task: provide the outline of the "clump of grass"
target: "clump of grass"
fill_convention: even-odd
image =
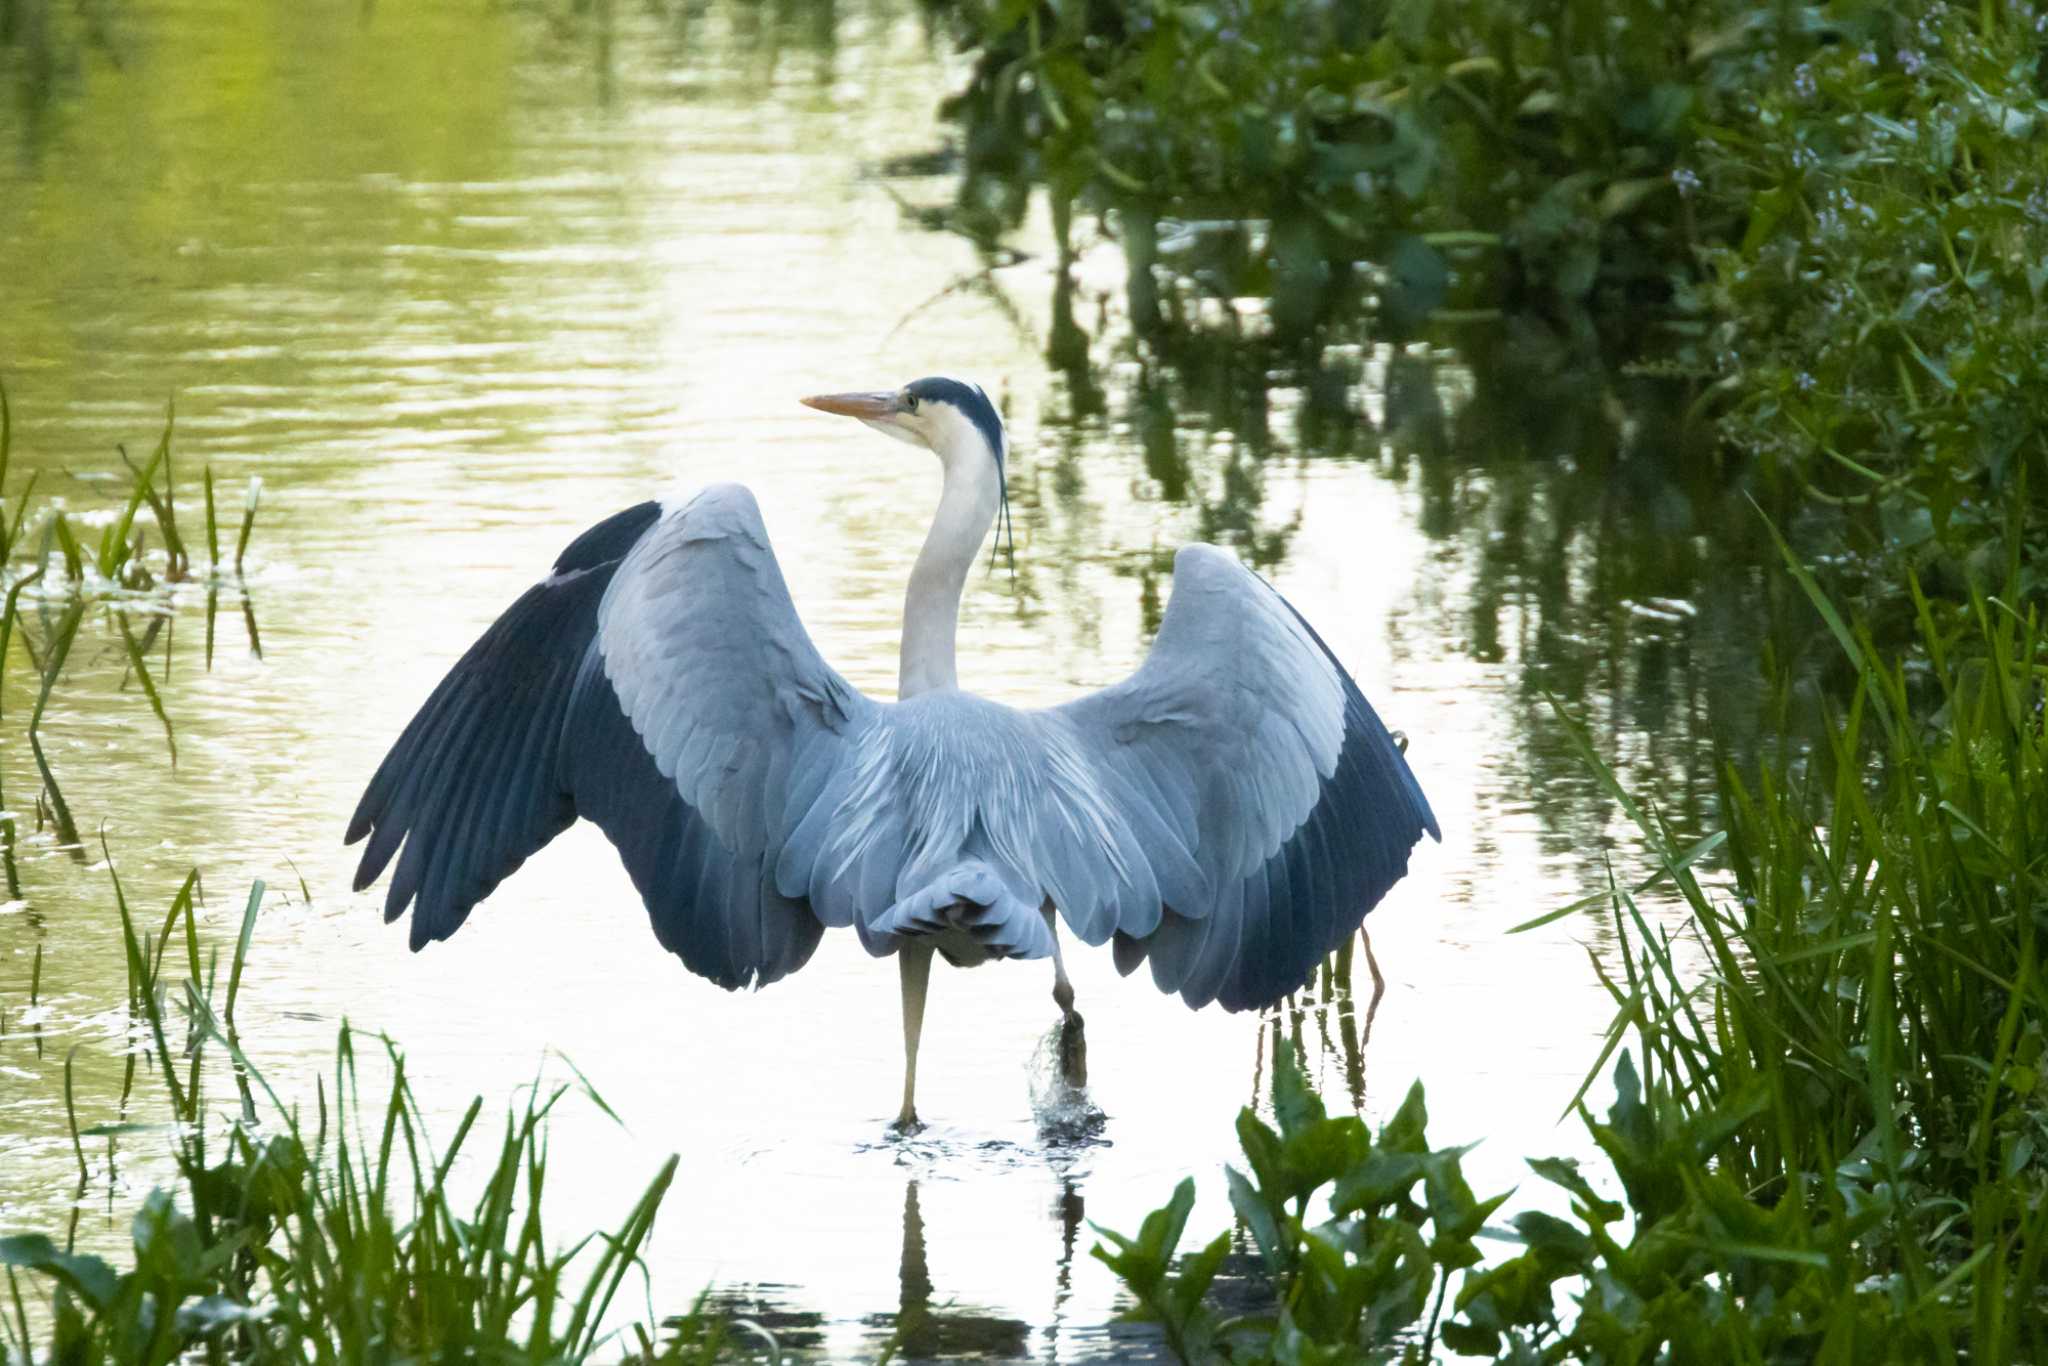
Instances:
[[[163,732],[168,757],[177,764],[176,732],[161,684],[170,674],[174,586],[194,581],[193,556],[179,528],[175,492],[175,406],[167,404],[163,428],[148,459],[138,463],[118,449],[130,483],[119,510],[92,539],[64,508],[50,505],[32,525],[29,520],[39,479],[32,471],[17,494],[7,492],[13,443],[12,411],[4,384],[0,382],[0,572],[7,586],[0,607],[0,670],[4,670],[12,644],[21,642],[39,676],[36,703],[27,732],[42,786],[37,809],[64,846],[80,845],[79,827],[42,742],[41,726],[81,629],[98,622],[118,641],[133,677]],[[230,569],[224,572],[215,512],[213,471],[204,469],[208,567],[203,579],[206,596],[206,665],[211,668],[219,597],[224,590],[240,593],[252,649],[261,655],[254,614],[242,575],[256,514],[260,481],[252,479]],[[10,821],[0,824],[0,844],[11,896],[19,889],[14,864],[15,829]],[[146,529],[153,524],[164,547],[160,558],[147,553]],[[21,606],[31,588],[41,642]],[[160,635],[165,640],[161,665],[150,663]],[[53,586],[52,570],[61,570],[62,582]]]
[[[421,1359],[570,1362],[628,1348],[651,1360],[704,1359],[703,1344],[723,1340],[691,1318],[662,1345],[651,1314],[626,1342],[606,1329],[607,1314],[632,1276],[677,1166],[671,1156],[616,1226],[558,1247],[543,1222],[548,1116],[576,1088],[611,1113],[587,1083],[532,1088],[499,1124],[495,1147],[478,1152],[484,1101],[474,1100],[445,1142],[436,1143],[410,1084],[404,1054],[388,1038],[376,1041],[388,1077],[374,1094],[366,1089],[357,1057],[360,1038],[344,1024],[337,1041],[333,1077],[317,1087],[310,1121],[272,1088],[241,1046],[234,1013],[264,887],[252,888],[223,988],[216,954],[203,957],[194,918],[196,873],[175,897],[159,933],[140,932],[116,874],[113,887],[129,972],[131,1005],[171,1118],[179,1189],[152,1191],[135,1217],[133,1261],[123,1269],[36,1233],[0,1238],[12,1316],[0,1314],[0,1346],[28,1361],[166,1363],[191,1359],[285,1362]],[[184,1016],[182,1039],[167,1005],[166,949],[181,938],[186,975],[176,994]],[[209,1114],[209,1077],[223,1059],[233,1086],[226,1114]],[[25,1299],[37,1287],[47,1294],[41,1334],[32,1326]],[[83,1183],[88,1171],[74,1119],[74,1142]],[[475,1170],[453,1179],[465,1156]]]

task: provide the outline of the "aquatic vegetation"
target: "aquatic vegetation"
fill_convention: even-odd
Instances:
[[[1511,1220],[1520,1254],[1486,1265],[1471,1244],[1500,1200],[1475,1198],[1458,1172],[1458,1150],[1428,1147],[1420,1086],[1374,1142],[1359,1119],[1328,1116],[1291,1063],[1275,1072],[1275,1131],[1248,1109],[1238,1127],[1252,1176],[1230,1175],[1232,1203],[1273,1278],[1279,1310],[1270,1320],[1225,1320],[1202,1295],[1227,1236],[1173,1265],[1192,1194],[1187,1185],[1131,1239],[1112,1234],[1099,1251],[1187,1361],[1320,1359],[1427,1360],[1433,1344],[1514,1361],[1783,1360],[2025,1361],[2048,1351],[2048,993],[2038,958],[2048,907],[2039,854],[2048,835],[2048,636],[2006,599],[1974,598],[1966,631],[1944,628],[1914,584],[1932,678],[1909,681],[1793,561],[1793,573],[1856,671],[1852,695],[1833,719],[1830,750],[1747,781],[1729,772],[1726,829],[1689,845],[1621,786],[1581,735],[1582,754],[1629,816],[1690,915],[1681,931],[1654,928],[1622,885],[1533,923],[1606,905],[1624,946],[1620,973],[1599,970],[1617,1013],[1579,1098],[1611,1070],[1617,1098],[1604,1123],[1574,1101],[1606,1163],[1595,1171],[1553,1158],[1529,1166],[1571,1196],[1571,1220],[1530,1209]],[[1709,855],[1726,859],[1732,891],[1709,893],[1695,871]],[[1707,954],[1704,977],[1680,967],[1679,940]],[[1327,1197],[1329,1221],[1308,1222]]]
[[[1761,87],[1755,117],[1703,132],[1695,150],[1702,195],[1751,206],[1742,230],[1703,255],[1707,274],[1686,301],[1709,327],[1688,351],[1689,363],[1716,383],[1710,401],[1725,441],[1756,458],[1758,483],[1805,499],[1805,535],[1864,572],[1895,636],[1910,635],[1914,605],[1895,587],[1900,563],[1915,567],[1938,612],[1967,601],[1970,586],[2000,589],[2012,537],[2022,550],[2018,592],[2037,600],[2048,491],[2048,267],[2048,152],[2037,132],[2048,120],[2041,89],[2044,12],[2029,3],[1972,7],[1920,4],[1866,11],[1855,29]]]
[[[407,1076],[405,1054],[387,1038],[359,1058],[360,1038],[344,1025],[337,1039],[333,1073],[307,1107],[280,1096],[244,1052],[234,1011],[264,889],[253,887],[224,979],[216,953],[202,961],[189,878],[156,933],[140,931],[116,876],[113,891],[130,972],[129,1010],[143,1062],[160,1082],[179,1179],[175,1190],[153,1190],[134,1215],[132,1260],[122,1267],[35,1233],[0,1237],[9,1301],[0,1316],[0,1353],[25,1361],[165,1363],[196,1358],[256,1362],[338,1362],[389,1356],[564,1362],[630,1350],[646,1361],[717,1361],[736,1338],[717,1321],[693,1313],[662,1327],[649,1315],[626,1340],[605,1324],[612,1305],[640,1270],[639,1254],[676,1172],[672,1156],[617,1225],[559,1245],[541,1217],[549,1164],[547,1118],[573,1091],[611,1113],[585,1081],[534,1086],[505,1114],[492,1149],[477,1098],[450,1135],[431,1135]],[[147,1126],[77,1131],[82,1196],[88,1176],[82,1140]],[[382,1090],[371,1090],[362,1074],[373,1059],[383,1063]],[[172,980],[180,945],[187,977]],[[27,1308],[31,1294],[42,1303],[35,1323]]]
[[[2008,501],[2023,511],[2016,533],[2038,550],[2048,475],[2043,254],[2048,250],[2040,9],[2031,4],[1794,5],[1728,0],[1634,0],[1618,5],[1327,3],[1322,0],[945,1],[933,7],[976,55],[969,81],[942,109],[961,134],[962,180],[944,224],[991,245],[1021,224],[1034,192],[1045,195],[1062,253],[1048,350],[1084,405],[1100,403],[1069,266],[1088,226],[1120,247],[1128,275],[1121,309],[1143,358],[1206,371],[1217,351],[1253,359],[1199,407],[1234,430],[1259,430],[1270,385],[1302,387],[1311,411],[1345,413],[1364,389],[1350,354],[1421,337],[1460,346],[1474,317],[1530,316],[1567,339],[1578,369],[1624,369],[1676,385],[1763,497],[1803,499],[1800,541],[1834,553],[1834,585],[1910,627],[1899,567],[1920,568],[1931,596],[1960,602],[1966,583],[1997,575]],[[1346,449],[1343,422],[1317,429],[1316,449]]]
[[[250,481],[231,566],[223,566],[212,467],[203,470],[208,564],[202,575],[178,526],[173,442],[175,413],[167,403],[164,426],[149,458],[138,466],[123,447],[117,450],[130,483],[118,512],[83,515],[52,501],[30,520],[40,474],[32,470],[16,493],[7,487],[13,451],[13,418],[4,383],[0,383],[0,580],[6,587],[0,606],[0,672],[5,670],[10,644],[19,639],[40,682],[26,734],[42,784],[35,809],[63,846],[79,846],[80,832],[42,741],[42,723],[78,636],[88,619],[96,620],[119,642],[132,677],[162,729],[170,761],[176,765],[176,735],[159,683],[170,674],[177,586],[191,583],[203,588],[206,602],[206,665],[211,668],[219,603],[223,593],[240,598],[251,648],[261,654],[254,613],[241,575],[259,504],[260,481]],[[4,852],[10,896],[18,894],[12,821],[0,822],[0,852]],[[153,673],[150,658],[162,637],[162,669]],[[151,551],[146,533],[153,524],[162,549]]]
[[[1691,274],[1690,250],[1740,223],[1738,205],[1685,203],[1673,172],[1686,165],[1697,130],[1752,87],[1758,67],[1791,62],[1814,22],[1797,10],[1651,0],[1603,6],[1355,4],[1305,0],[1013,4],[963,0],[938,7],[978,56],[970,82],[943,110],[962,129],[965,170],[956,217],[993,237],[1017,225],[1030,187],[1046,187],[1064,246],[1077,215],[1097,216],[1122,242],[1130,263],[1129,314],[1142,335],[1183,309],[1162,278],[1192,298],[1263,297],[1280,332],[1301,333],[1368,308],[1397,329],[1411,329],[1440,307],[1592,302],[1630,308]]]

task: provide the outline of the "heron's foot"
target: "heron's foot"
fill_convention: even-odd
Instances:
[[[1064,1016],[1072,1017],[1075,997],[1071,984],[1063,980],[1058,980],[1053,989],[1053,998]]]
[[[921,1121],[912,1107],[905,1106],[897,1118],[889,1127],[891,1133],[899,1137],[911,1137],[923,1131],[927,1126]]]
[[[1063,1015],[1057,1042],[1057,1054],[1060,1077],[1063,1084],[1074,1090],[1086,1089],[1087,1081],[1087,1067],[1085,1029],[1082,1016],[1071,1008],[1071,990],[1068,990],[1068,1002],[1063,1003]]]
[[[1052,1146],[1090,1145],[1098,1141],[1106,1118],[1087,1092],[1085,1028],[1082,1016],[1069,1008],[1041,1040],[1032,1066],[1032,1104],[1041,1139]]]

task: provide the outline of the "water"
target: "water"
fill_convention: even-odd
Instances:
[[[615,1220],[671,1151],[683,1161],[649,1256],[655,1306],[680,1312],[704,1286],[792,1342],[837,1357],[871,1355],[899,1331],[910,1354],[1081,1360],[1135,1349],[1087,1224],[1130,1229],[1188,1172],[1202,1179],[1195,1228],[1221,1227],[1234,1112],[1259,1096],[1276,1027],[1299,1033],[1327,1095],[1380,1119],[1423,1077],[1438,1142],[1487,1140],[1467,1165],[1482,1192],[1524,1179],[1521,1157],[1585,1148],[1557,1118],[1593,1058],[1610,1006],[1586,959],[1613,948],[1597,916],[1504,933],[1616,874],[1641,875],[1625,831],[1552,724],[1545,689],[1585,712],[1603,748],[1693,828],[1708,818],[1712,738],[1753,676],[1759,572],[1710,548],[1726,492],[1659,463],[1636,389],[1554,376],[1532,386],[1511,331],[1359,358],[1363,421],[1339,460],[1289,435],[1294,393],[1271,394],[1273,439],[1252,446],[1118,360],[1113,316],[1094,339],[1099,404],[1043,361],[1054,281],[1043,253],[994,273],[959,239],[919,228],[897,202],[943,203],[947,177],[880,174],[937,143],[932,111],[958,64],[906,5],[513,8],[153,0],[95,10],[99,39],[58,14],[46,62],[13,50],[0,126],[0,369],[15,404],[17,463],[78,508],[105,504],[115,442],[147,450],[175,393],[186,521],[201,461],[231,490],[265,481],[247,581],[261,657],[230,610],[206,670],[199,595],[180,600],[165,699],[178,730],[178,767],[105,634],[88,631],[45,730],[80,826],[103,833],[135,900],[160,909],[190,865],[204,868],[208,931],[230,934],[251,878],[270,882],[240,1016],[258,1059],[286,1094],[308,1095],[342,1020],[401,1040],[421,1099],[446,1131],[477,1092],[494,1102],[571,1058],[625,1120],[572,1106],[555,1131],[557,1229]],[[415,957],[350,880],[339,831],[384,748],[458,653],[585,525],[668,486],[740,478],[756,490],[800,611],[825,655],[860,688],[892,690],[900,593],[938,483],[931,459],[795,405],[797,394],[890,384],[939,370],[982,378],[1010,417],[1018,562],[972,582],[962,625],[962,684],[1018,704],[1047,704],[1124,676],[1142,657],[1176,544],[1205,534],[1247,545],[1400,730],[1445,830],[1370,922],[1388,992],[1370,1021],[1347,1003],[1284,1021],[1189,1012],[1085,951],[1072,960],[1100,1130],[1048,1135],[1032,1109],[1034,1051],[1055,1017],[1042,964],[936,973],[919,1075],[926,1134],[888,1141],[901,1076],[895,971],[834,934],[803,973],[757,997],[721,994],[659,951],[609,846],[588,826],[568,833],[496,893],[455,940]],[[119,1118],[123,973],[105,868],[43,842],[24,853],[25,900],[0,908],[0,1229],[76,1229],[83,1246],[118,1247],[130,1203],[164,1168],[143,1134],[75,1200],[59,1064],[75,1046],[82,1124]],[[0,777],[16,811],[36,788],[19,721],[34,700],[18,648],[6,675]],[[35,949],[44,950],[41,1010],[25,1011]]]

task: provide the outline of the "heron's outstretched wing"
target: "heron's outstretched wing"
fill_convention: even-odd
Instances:
[[[550,576],[524,593],[461,658],[394,743],[366,789],[345,835],[348,843],[370,837],[354,880],[358,891],[371,884],[404,846],[386,898],[387,921],[416,904],[410,939],[414,949],[454,933],[477,901],[576,818],[576,806],[561,773],[570,701],[594,636],[597,605],[625,553],[660,516],[659,505],[650,501],[615,515],[578,537],[559,557]]]
[[[1001,953],[1032,957],[1051,951],[1036,909],[1048,898],[1087,943],[1114,939],[1123,971],[1150,957],[1156,983],[1195,1005],[1258,1006],[1294,989],[1404,872],[1414,843],[1438,828],[1418,785],[1379,720],[1320,640],[1272,589],[1221,551],[1194,545],[1177,556],[1174,593],[1149,659],[1129,680],[1064,707],[1025,713],[946,688],[886,707],[866,699],[824,663],[798,620],[751,494],[727,484],[674,508],[645,503],[592,529],[467,652],[394,745],[363,797],[347,838],[370,837],[356,880],[364,888],[398,857],[385,910],[392,920],[413,906],[413,947],[453,934],[478,900],[580,814],[606,830],[638,886],[660,940],[693,970],[727,987],[773,981],[806,962],[824,926],[856,925],[871,953],[891,952],[903,936],[964,929]]]
[[[1171,599],[1147,661],[1126,681],[1045,714],[1069,728],[1111,805],[1128,819],[1171,834],[1144,840],[1163,907],[1131,894],[1133,881],[1123,876],[1115,900],[1117,966],[1127,973],[1149,956],[1155,983],[1197,1007],[1215,999],[1231,1010],[1265,1004],[1300,986],[1319,958],[1340,944],[1407,869],[1409,854],[1424,832],[1440,839],[1437,823],[1413,774],[1379,718],[1318,636],[1276,591],[1221,550],[1193,544],[1177,554]]]
[[[526,593],[459,662],[402,734],[370,783],[347,832],[349,842],[369,836],[355,885],[365,888],[399,855],[386,903],[387,920],[413,906],[412,947],[453,934],[479,900],[580,814],[606,830],[643,897],[658,938],[694,971],[728,988],[774,981],[807,961],[823,928],[804,900],[779,894],[772,875],[791,784],[817,786],[840,761],[849,720],[874,706],[822,662],[796,616],[751,493],[730,484],[709,488],[683,506],[644,504],[605,521],[568,547],[549,578]]]

